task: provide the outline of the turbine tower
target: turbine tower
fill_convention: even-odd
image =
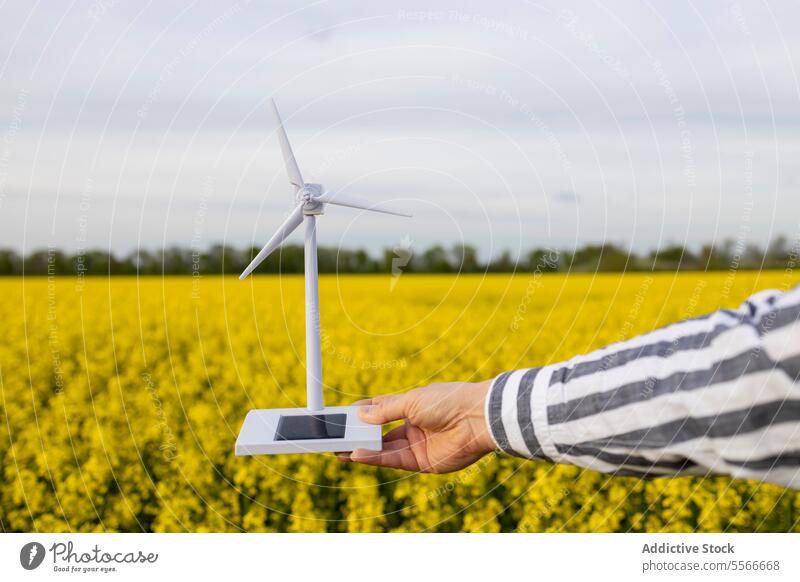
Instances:
[[[273,252],[280,247],[284,240],[305,221],[305,234],[304,261],[305,265],[306,353],[307,408],[311,413],[324,411],[318,285],[317,242],[316,232],[318,217],[324,213],[325,206],[329,204],[407,217],[411,217],[410,213],[368,200],[344,195],[326,190],[321,184],[304,182],[274,100],[269,100],[289,181],[295,191],[295,206],[292,212],[242,273],[239,280],[244,280]]]

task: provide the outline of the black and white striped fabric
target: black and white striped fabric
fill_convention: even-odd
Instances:
[[[516,456],[573,464],[609,473],[651,477],[691,474],[722,473],[741,478],[761,480],[800,489],[800,285],[785,293],[775,290],[763,291],[749,298],[738,310],[723,310],[675,324],[561,363],[504,373],[494,379],[486,400],[486,418],[498,448]]]

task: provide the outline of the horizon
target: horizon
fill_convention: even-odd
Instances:
[[[782,240],[792,247],[800,245],[800,231],[794,237],[778,232],[763,245],[756,243],[747,243],[732,236],[716,240],[696,241],[688,244],[672,241],[664,241],[661,246],[632,248],[625,246],[622,241],[608,240],[591,240],[583,241],[572,247],[561,246],[535,245],[516,249],[523,255],[532,251],[553,249],[562,252],[573,252],[584,248],[606,246],[639,255],[663,251],[680,247],[689,252],[695,253],[710,245],[718,250],[731,245],[743,249],[750,244],[765,252],[778,240]],[[128,257],[138,252],[157,253],[172,249],[179,249],[202,253],[221,247],[240,252],[260,249],[266,239],[245,246],[219,241],[209,241],[204,243],[202,247],[195,247],[190,241],[186,243],[177,242],[164,246],[141,246],[119,251],[99,246],[78,246],[72,249],[55,245],[32,247],[23,253],[21,249],[8,246],[0,245],[0,251],[12,251],[24,257],[34,253],[52,251],[77,255],[95,252],[109,253],[116,257]],[[462,241],[432,241],[429,245],[416,245],[412,239],[411,246],[424,250],[439,247],[449,251],[463,245],[475,249],[480,260],[489,261],[497,259],[504,253],[514,251],[510,248],[497,248],[492,256],[484,256],[478,246]],[[386,244],[375,249],[370,249],[363,246],[340,246],[321,244],[317,247],[322,251],[337,249],[343,252],[354,252],[363,251],[373,258],[378,258],[384,253],[404,244],[402,240],[392,244]],[[280,247],[303,248],[301,236],[294,236],[297,240],[290,240]]]
[[[438,245],[416,250],[410,246],[384,248],[381,253],[370,253],[362,248],[318,247],[318,272],[326,274],[391,274],[392,279],[404,273],[531,273],[534,277],[545,272],[698,272],[752,270],[781,270],[791,274],[800,259],[800,236],[792,240],[780,236],[764,248],[755,245],[739,246],[733,239],[717,245],[706,244],[696,251],[679,245],[642,253],[609,244],[581,246],[571,250],[535,247],[516,254],[506,251],[495,257],[482,259],[474,247],[458,244],[448,247]],[[256,247],[239,248],[218,245],[205,249],[173,246],[152,251],[141,249],[125,255],[116,255],[105,250],[85,250],[73,254],[51,247],[22,255],[12,250],[0,248],[0,275],[72,275],[76,276],[121,275],[178,275],[197,276],[223,274],[237,275],[243,272],[260,249]],[[305,272],[304,245],[289,244],[269,256],[258,269],[261,274],[299,274]]]

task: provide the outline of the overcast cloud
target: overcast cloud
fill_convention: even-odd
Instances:
[[[0,21],[0,243],[26,252],[46,246],[108,248],[118,252],[167,244],[263,244],[293,202],[265,101],[275,95],[305,178],[349,193],[406,204],[416,212],[413,221],[332,208],[320,228],[320,243],[380,248],[393,246],[407,234],[417,245],[465,240],[487,254],[539,245],[564,246],[606,240],[641,249],[669,243],[695,244],[731,237],[762,244],[777,234],[796,235],[800,227],[800,90],[795,63],[800,52],[800,8],[796,2],[436,2],[242,2],[236,3],[99,1],[64,3],[6,2]]]

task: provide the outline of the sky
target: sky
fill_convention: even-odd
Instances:
[[[262,246],[294,203],[267,104],[275,97],[305,179],[334,190],[408,207],[413,219],[328,207],[319,227],[320,244],[377,251],[397,245],[473,244],[484,257],[536,247],[570,248],[587,243],[610,242],[637,250],[729,240],[762,245],[779,234],[794,238],[800,231],[800,84],[798,74],[800,5],[795,2],[526,2],[195,2],[103,0],[48,3],[12,0],[2,4],[0,23],[0,246],[26,252],[51,246],[70,250],[107,249],[117,253],[176,244],[204,248],[216,243]]]

